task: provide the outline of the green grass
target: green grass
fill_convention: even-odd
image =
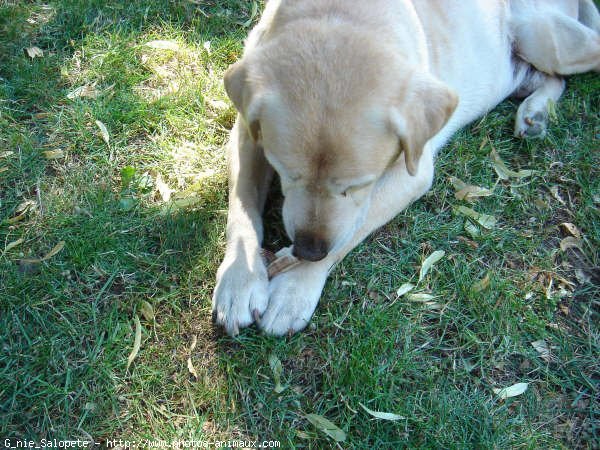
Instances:
[[[600,77],[590,74],[571,78],[546,140],[522,142],[511,137],[516,103],[505,102],[480,121],[462,130],[441,154],[432,191],[361,245],[333,271],[310,329],[289,339],[268,338],[250,328],[233,340],[210,325],[210,297],[224,245],[226,182],[223,146],[235,115],[222,87],[222,72],[240,55],[253,3],[241,1],[52,1],[4,2],[0,8],[0,427],[0,437],[126,439],[279,439],[284,447],[325,448],[337,445],[304,418],[312,412],[328,418],[348,434],[341,448],[598,448],[600,409],[600,333],[599,329],[600,163]],[[458,202],[448,177],[494,189],[494,195],[469,206],[498,218],[498,227],[473,238],[464,230],[465,218],[452,212]],[[396,298],[395,290],[408,281],[416,282],[422,259],[438,248],[447,252],[417,288],[435,295],[436,306]],[[492,144],[512,169],[535,169],[532,178],[499,182],[489,156]],[[573,222],[582,233],[581,249],[560,250],[564,222]],[[527,381],[529,388],[522,396],[500,401],[491,389]],[[126,360],[133,347],[136,313],[142,317],[142,345],[128,372]],[[282,363],[284,392],[276,394],[269,360],[275,354]],[[396,413],[406,417],[394,423],[370,418],[359,402],[374,410]],[[544,361],[530,343],[543,339],[551,348],[551,361]],[[93,85],[97,96],[68,99],[68,94],[83,85]],[[174,192],[167,203],[156,190],[158,174]],[[41,264],[23,261],[45,255],[63,240],[65,248]],[[177,50],[155,49],[145,44],[158,39],[177,43]],[[471,287],[489,273],[490,285],[478,293]],[[141,301],[151,303],[155,318],[141,316]],[[31,59],[24,50],[37,45],[44,57]],[[266,245],[279,248],[282,237],[273,231]],[[101,121],[110,133],[108,145],[95,122]],[[60,158],[48,159],[44,151],[63,151]],[[199,376],[189,374],[188,356]]]

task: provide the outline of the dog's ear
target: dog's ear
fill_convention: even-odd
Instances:
[[[426,143],[442,129],[458,105],[458,97],[449,87],[433,77],[420,75],[414,77],[409,90],[405,91],[402,106],[393,107],[390,114],[390,118],[393,130],[398,136],[400,140],[401,151],[403,151],[408,172],[413,176],[416,174],[419,161]]]
[[[225,73],[224,80],[225,90],[244,120],[252,138],[257,142],[260,138],[260,125],[259,121],[260,107],[260,102],[259,97],[249,81],[247,63],[243,58],[229,67]]]

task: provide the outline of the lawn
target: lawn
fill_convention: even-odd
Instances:
[[[441,154],[432,191],[361,245],[334,270],[309,329],[284,340],[268,337],[251,327],[232,339],[211,325],[211,297],[216,270],[224,250],[227,181],[223,146],[236,115],[221,84],[224,70],[241,55],[243,39],[263,6],[257,2],[237,0],[106,1],[90,0],[4,1],[0,8],[0,438],[92,439],[107,447],[107,440],[280,440],[282,448],[599,448],[600,432],[600,151],[600,77],[595,73],[570,78],[545,140],[521,141],[511,137],[516,103],[509,100],[458,134]],[[458,199],[454,179],[491,190],[490,196]],[[274,250],[288,244],[276,226],[270,226],[266,246]],[[421,280],[418,275],[426,258],[437,250],[446,252]],[[497,390],[526,382],[527,391],[507,399]],[[267,215],[277,224],[279,199],[274,197]],[[343,430],[324,431],[319,416]],[[397,415],[375,418],[367,409]],[[397,295],[408,282],[416,286],[408,293]]]

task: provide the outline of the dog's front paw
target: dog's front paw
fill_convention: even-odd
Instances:
[[[536,111],[532,110],[526,106],[519,109],[515,122],[515,136],[521,138],[526,138],[543,137],[546,135],[547,127],[548,112],[545,110]]]
[[[268,284],[267,269],[258,251],[249,263],[245,255],[226,256],[217,273],[217,281],[212,302],[213,321],[226,329],[227,333],[234,336],[239,333],[239,329],[250,325],[264,313],[268,303]]]
[[[269,301],[268,306],[259,323],[260,328],[266,333],[279,336],[294,333],[303,329],[307,326],[319,300],[329,271],[318,263],[302,262],[298,266],[274,277],[269,284]]]

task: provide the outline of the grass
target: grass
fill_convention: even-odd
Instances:
[[[252,1],[49,1],[3,2],[0,10],[0,242],[0,438],[165,439],[279,439],[283,448],[439,448],[598,448],[600,407],[599,254],[600,78],[591,74],[571,78],[546,140],[522,142],[511,138],[516,103],[506,102],[458,134],[441,154],[432,191],[359,247],[333,271],[310,329],[289,339],[271,339],[250,328],[233,340],[210,325],[210,298],[224,243],[226,184],[223,146],[235,115],[220,83],[225,68],[239,57],[252,15]],[[422,260],[436,249],[447,252],[416,289],[436,296],[432,304],[395,298],[401,284],[416,281]],[[452,212],[460,204],[498,218],[497,227],[473,237],[465,229],[465,217]],[[449,176],[493,189],[494,194],[471,205],[455,199]],[[492,145],[512,169],[535,169],[533,177],[500,182],[489,157]],[[339,445],[305,419],[311,412],[327,418],[348,434]],[[502,401],[491,390],[521,382],[530,383],[525,394]],[[582,234],[580,248],[559,249],[567,234],[563,222],[574,223]],[[135,339],[134,315],[142,318],[141,350],[128,371],[125,367]],[[283,392],[277,394],[268,358],[273,354],[281,361]],[[373,410],[397,413],[405,418],[392,422],[371,418],[358,403]],[[551,354],[545,359],[530,343],[544,339]],[[43,262],[26,262],[45,255],[63,240],[64,248]],[[282,237],[273,231],[266,244],[277,249]],[[24,50],[36,46],[44,56],[31,59]],[[490,285],[477,292],[473,285],[488,275]],[[86,85],[93,97],[71,94]],[[103,122],[108,132],[107,144],[96,121]],[[164,184],[173,191],[167,202]],[[189,373],[188,357],[197,375]]]

